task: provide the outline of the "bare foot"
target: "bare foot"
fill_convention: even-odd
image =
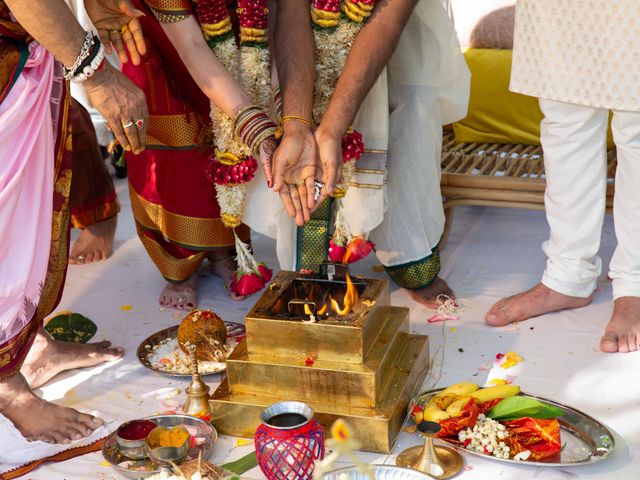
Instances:
[[[625,353],[640,350],[640,297],[620,297],[614,301],[614,309],[611,319],[605,329],[605,333],[600,342],[600,347],[603,352],[621,352]]]
[[[239,301],[244,300],[247,296],[240,296],[231,291],[230,286],[232,281],[233,275],[236,270],[237,266],[235,259],[235,250],[217,250],[210,253],[207,257],[210,263],[211,272],[222,280],[229,291],[229,296],[232,300]]]
[[[583,307],[592,302],[593,294],[586,298],[580,297],[575,297],[562,294],[551,289],[540,283],[527,291],[502,299],[492,306],[485,317],[485,322],[490,325],[495,326],[501,326],[516,322],[523,321],[533,317],[561,310]]]
[[[0,412],[10,420],[26,439],[32,441],[37,440],[57,444],[67,444],[74,440],[78,440],[89,435],[104,422],[99,419],[87,414],[81,413],[73,409],[59,406],[41,399],[33,393],[26,380],[20,372],[10,377],[0,381]]]
[[[117,221],[117,215],[108,219],[83,229],[73,246],[68,260],[69,264],[82,264],[96,262],[108,258],[112,252],[112,247],[116,229]]]
[[[424,288],[419,290],[409,290],[412,298],[416,301],[430,308],[438,308],[439,305],[437,299],[439,295],[445,295],[452,299],[455,299],[455,294],[444,280],[439,277],[436,277],[431,284]]]
[[[196,272],[188,279],[180,283],[167,283],[167,284],[161,293],[159,300],[160,305],[181,310],[191,310],[197,306],[197,290],[198,272]]]
[[[111,347],[111,342],[105,341],[96,343],[84,344],[54,340],[41,326],[37,334],[32,347],[22,367],[21,372],[31,388],[38,388],[62,371],[78,368],[92,367],[104,362],[116,360],[122,357],[125,350],[119,347]]]

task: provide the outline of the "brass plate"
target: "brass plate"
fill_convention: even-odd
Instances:
[[[155,372],[165,375],[179,377],[191,377],[190,373],[179,373],[161,369],[154,365],[151,361],[152,348],[157,345],[166,340],[173,339],[177,337],[178,326],[176,325],[157,332],[150,336],[141,343],[137,350],[137,357],[140,363],[145,367]],[[224,321],[227,328],[227,346],[232,342],[231,346],[240,342],[245,336],[245,329],[244,325],[234,322]],[[200,376],[206,376],[220,373],[226,370],[226,364],[215,371],[210,371],[205,373],[201,372]]]
[[[598,462],[608,457],[614,448],[615,444],[613,435],[605,425],[587,414],[555,401],[521,392],[520,394],[560,408],[565,413],[559,419],[561,431],[561,443],[563,447],[560,453],[560,458],[555,461],[525,461],[510,459],[500,459],[496,457],[464,448],[445,439],[438,439],[448,443],[463,452],[501,462],[552,467],[566,467],[590,464]],[[410,412],[418,401],[426,401],[443,389],[436,389],[420,394],[409,406]]]
[[[205,439],[203,444],[191,447],[187,456],[183,462],[197,458],[201,452],[203,460],[208,458],[218,438],[217,430],[210,424],[200,419],[185,415],[157,415],[144,418],[150,420],[159,425],[169,428],[178,425],[185,425],[189,430],[196,429],[197,436]],[[137,479],[145,478],[160,472],[157,465],[147,458],[142,460],[131,460],[121,454],[116,439],[116,430],[105,439],[102,448],[102,454],[105,460],[111,465],[113,469],[126,478]]]
[[[434,445],[434,448],[444,468],[444,473],[441,475],[431,475],[441,480],[445,480],[459,474],[464,465],[462,456],[454,449],[448,446]],[[407,449],[400,453],[396,459],[396,465],[402,467],[409,468],[418,461],[423,450],[423,446],[415,446]],[[428,474],[430,472],[423,472]]]

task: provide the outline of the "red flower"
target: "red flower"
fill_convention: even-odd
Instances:
[[[270,281],[272,277],[272,270],[267,267],[264,263],[265,262],[259,262],[258,265],[258,272],[263,279],[265,283]]]
[[[343,136],[342,142],[343,164],[353,160],[357,161],[361,157],[364,152],[364,148],[363,137],[361,133],[355,130],[352,130]]]
[[[329,245],[328,252],[329,259],[333,262],[337,263],[341,263],[344,256],[346,252],[346,247],[335,243],[333,239],[330,239]]]
[[[236,294],[240,296],[248,296],[260,290],[265,286],[265,282],[262,276],[257,272],[240,273],[237,271],[234,272],[230,288]]]
[[[217,185],[238,184],[249,182],[254,177],[257,167],[257,162],[254,157],[249,157],[235,165],[227,165],[220,162],[216,159],[215,155],[212,155],[206,169],[206,173],[210,181]]]
[[[347,246],[344,254],[342,259],[342,263],[353,263],[365,257],[372,251],[375,246],[375,244],[360,237],[356,237],[351,240]]]

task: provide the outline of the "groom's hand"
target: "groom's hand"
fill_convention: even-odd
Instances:
[[[284,125],[284,135],[280,144],[273,157],[274,190],[279,193],[289,215],[296,220],[296,225],[301,226],[310,220],[310,211],[314,206],[314,184],[316,176],[319,172],[318,163],[317,147],[313,132],[311,127],[300,122],[290,121]]]
[[[342,173],[342,135],[327,128],[321,123],[315,133],[315,136],[319,151],[319,159],[322,171],[323,186],[321,190],[320,195],[316,201],[314,208],[317,208],[325,199],[333,194]]]

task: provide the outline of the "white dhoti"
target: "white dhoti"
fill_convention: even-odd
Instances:
[[[354,122],[354,128],[363,134],[366,152],[359,160],[346,197],[340,201],[344,215],[353,233],[367,237],[377,244],[376,253],[395,281],[408,288],[421,288],[421,270],[435,253],[444,229],[444,216],[440,191],[440,156],[443,125],[465,117],[469,92],[469,73],[462,56],[447,4],[439,0],[425,0],[418,2],[400,38],[395,52],[361,107]],[[303,233],[288,216],[277,196],[267,190],[262,179],[251,183],[243,221],[253,229],[277,239],[278,258],[282,269],[296,269],[300,267],[300,247]],[[318,226],[318,231],[328,237],[327,227]]]

